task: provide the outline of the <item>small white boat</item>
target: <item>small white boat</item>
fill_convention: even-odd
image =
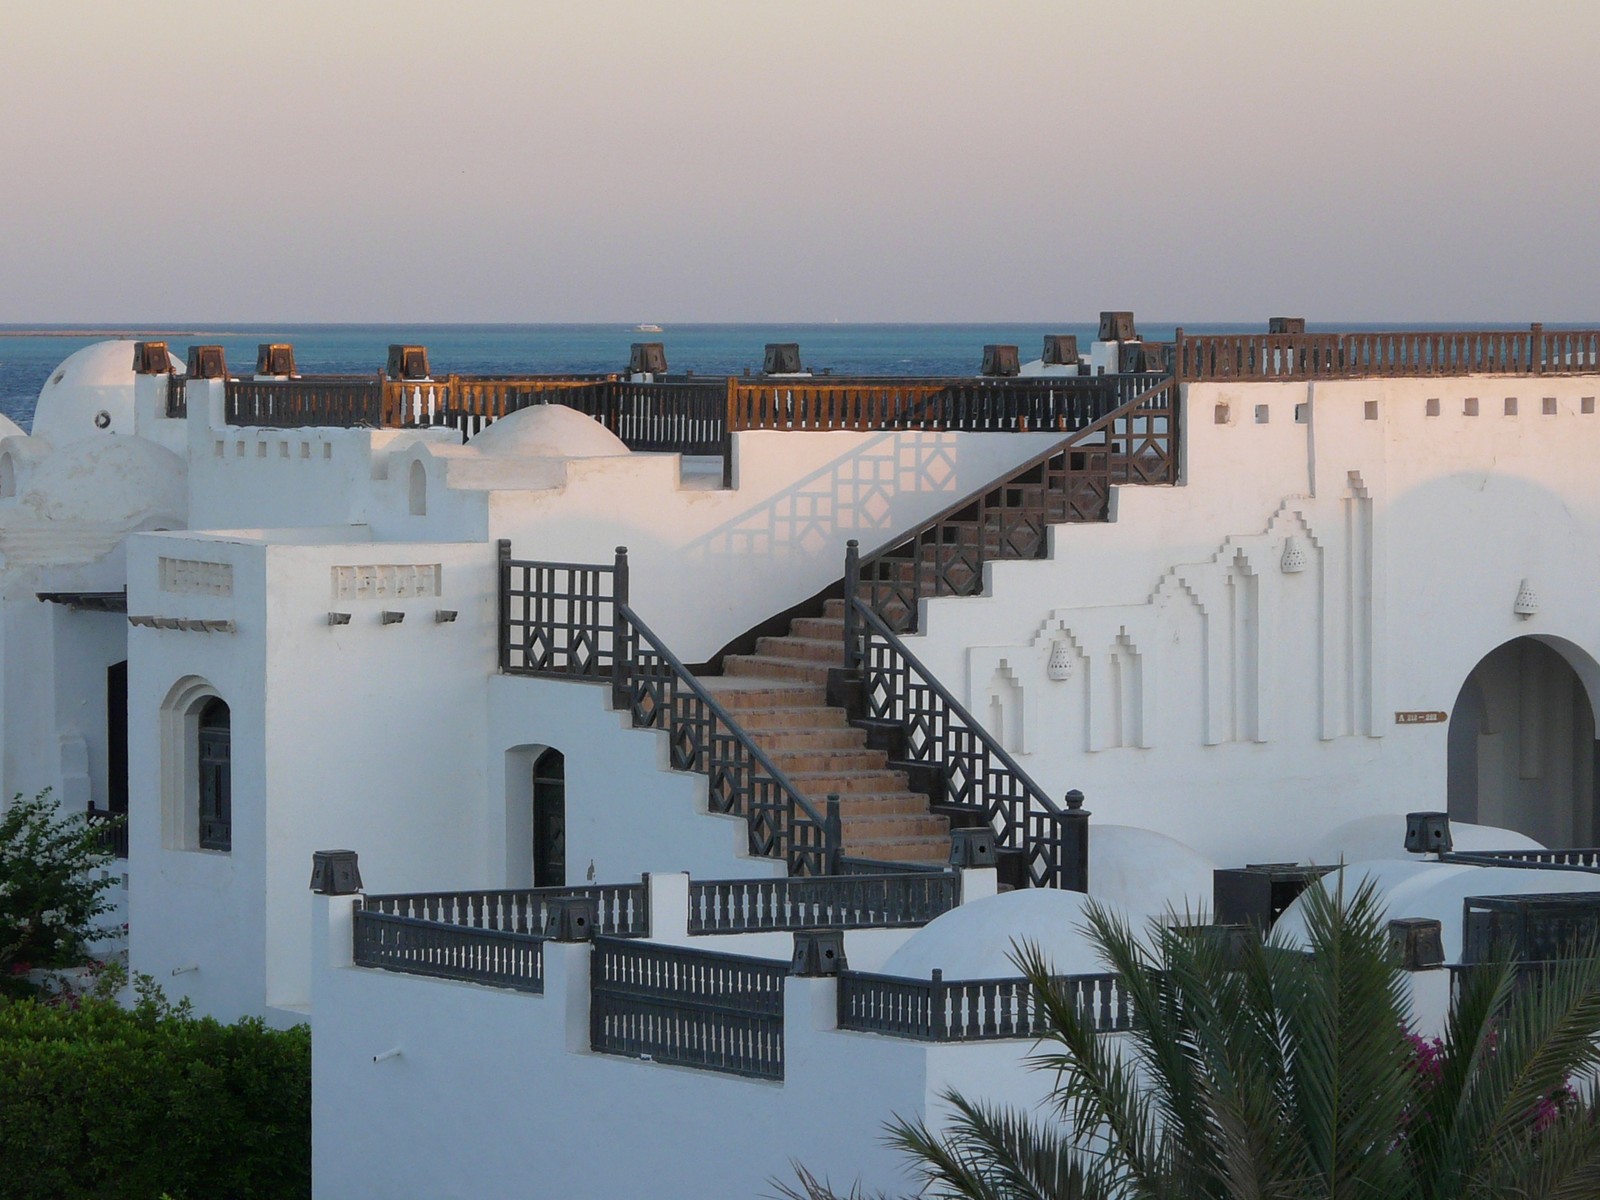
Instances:
[[[641,323],[634,327],[633,332],[642,333],[659,333],[663,332],[662,328],[659,324],[645,323]]]

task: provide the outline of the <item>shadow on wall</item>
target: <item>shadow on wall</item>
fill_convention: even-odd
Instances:
[[[728,522],[701,535],[685,547],[706,557],[771,556],[789,554],[814,555],[846,535],[861,537],[864,550],[875,548],[903,524],[891,519],[894,497],[903,492],[950,493],[953,501],[957,476],[957,434],[890,432],[873,436]]]

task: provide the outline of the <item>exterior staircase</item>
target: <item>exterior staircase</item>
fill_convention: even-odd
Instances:
[[[912,790],[907,772],[893,768],[886,750],[868,748],[868,730],[852,725],[849,712],[826,702],[829,671],[844,667],[844,601],[829,600],[821,616],[796,618],[786,636],[760,638],[754,654],[726,656],[723,675],[699,678],[797,788],[820,807],[830,794],[840,797],[843,854],[850,857],[893,862],[944,863],[950,850],[948,818],[929,812],[929,795]]]

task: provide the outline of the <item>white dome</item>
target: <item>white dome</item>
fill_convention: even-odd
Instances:
[[[1101,973],[1106,970],[1086,932],[1085,910],[1090,898],[1081,893],[1049,888],[1025,888],[973,901],[945,913],[914,934],[891,955],[880,970],[884,974],[912,978],[930,978],[934,969],[941,970],[947,980],[1017,977],[1021,972],[1012,960],[1014,943],[1037,943],[1055,974]]]
[[[1419,917],[1440,920],[1446,962],[1459,962],[1462,949],[1464,902],[1467,897],[1600,891],[1600,876],[1589,872],[1475,866],[1439,862],[1414,855],[1411,861],[1383,860],[1354,863],[1343,869],[1345,895],[1349,896],[1366,879],[1373,883],[1390,919]],[[1296,899],[1274,925],[1274,935],[1283,937],[1292,945],[1306,945],[1303,899]],[[1339,885],[1340,871],[1324,876],[1318,886],[1331,890]]]
[[[98,342],[74,352],[55,369],[41,389],[33,421],[32,432],[60,446],[79,439],[95,437],[107,433],[134,434],[134,341],[128,340]],[[169,359],[180,372],[183,366],[169,354]]]
[[[1136,919],[1164,916],[1169,909],[1180,915],[1212,911],[1216,863],[1189,846],[1157,831],[1134,826],[1095,824],[1090,838],[1089,895],[1103,904],[1120,909]]]
[[[1341,862],[1362,862],[1381,859],[1406,859],[1415,857],[1404,849],[1406,818],[1402,812],[1357,818],[1340,825],[1318,841],[1305,861],[1321,865],[1336,865]],[[1506,829],[1451,820],[1450,826],[1454,848],[1458,850],[1543,849],[1542,845],[1525,835]]]
[[[27,436],[26,432],[21,429],[17,424],[8,417],[0,413],[0,440],[14,436]]]
[[[565,458],[605,457],[629,454],[626,445],[596,420],[573,409],[557,404],[541,404],[527,408],[495,421],[467,444],[480,453],[514,457]]]
[[[120,437],[69,443],[39,457],[32,465],[18,496],[18,505],[42,520],[104,524],[130,528],[153,516],[181,520],[186,512],[186,462],[170,451],[144,438]]]

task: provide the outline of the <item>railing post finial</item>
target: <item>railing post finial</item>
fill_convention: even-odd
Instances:
[[[1088,889],[1089,819],[1091,813],[1084,808],[1084,796],[1081,790],[1073,789],[1065,794],[1066,811],[1062,816],[1064,842],[1062,864],[1066,876],[1062,885],[1068,890],[1086,893]]]
[[[824,861],[823,872],[827,875],[837,875],[839,871],[839,861],[842,851],[842,821],[840,796],[836,793],[830,793],[826,799],[826,809],[824,833]]]
[[[613,575],[612,681],[613,707],[622,709],[630,705],[631,652],[628,626],[624,611],[629,599],[629,569],[627,546],[617,546],[615,552]]]
[[[498,643],[499,663],[501,672],[510,671],[510,599],[511,577],[511,539],[502,538],[497,540],[498,595]]]
[[[859,541],[853,538],[846,543],[844,594],[844,621],[845,667],[847,671],[859,670],[862,658],[859,631],[855,610],[860,574]]]

